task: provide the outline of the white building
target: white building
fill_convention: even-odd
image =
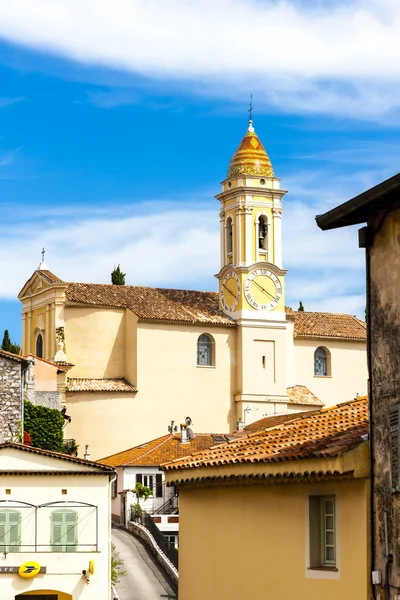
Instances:
[[[0,447],[0,594],[1,600],[109,600],[111,583],[110,546],[110,484],[115,474],[112,468],[85,460],[36,448],[13,443],[2,443]]]

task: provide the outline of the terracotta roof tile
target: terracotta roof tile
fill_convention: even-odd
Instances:
[[[26,359],[22,356],[6,351],[0,349],[0,355],[13,360],[17,362],[26,362]]]
[[[289,397],[289,404],[297,404],[315,406],[323,407],[324,403],[311,392],[306,386],[300,385],[297,385],[287,388],[287,393]]]
[[[202,323],[216,325],[235,326],[234,321],[225,315],[219,308],[218,297],[217,293],[188,290],[184,290],[130,286],[121,286],[109,284],[99,284],[69,283],[66,290],[67,305],[82,304],[97,306],[129,308],[141,319],[176,321],[190,323]]]
[[[97,392],[101,391],[112,392],[136,392],[138,389],[124,378],[93,379],[85,378],[67,378],[67,391],[72,392]]]
[[[43,270],[41,269],[36,271],[46,278],[52,283],[65,283],[64,281],[50,271],[48,270]]]
[[[204,467],[211,467],[221,465],[239,463],[272,462],[299,459],[335,456],[352,448],[362,442],[361,436],[368,433],[368,406],[367,397],[358,399],[316,412],[312,412],[309,416],[294,420],[260,432],[252,433],[233,441],[210,448],[191,457],[176,460],[165,465],[165,470]]]
[[[188,456],[194,453],[211,447],[216,445],[216,440],[213,434],[198,433],[188,444],[182,444],[180,440],[180,435],[176,434],[168,434],[134,447],[130,449],[99,460],[103,464],[115,467],[123,465],[152,466],[158,466],[168,461]],[[225,436],[221,435],[226,440]]]
[[[261,419],[250,424],[243,429],[242,435],[251,432],[258,431],[271,428],[281,424],[293,421],[299,419],[308,417],[315,412],[319,412],[320,408],[315,410],[293,413],[289,413],[277,415],[272,415]]]
[[[294,325],[295,337],[302,338],[348,339],[349,340],[362,341],[366,340],[366,323],[351,315],[319,312],[294,311],[290,309],[286,309],[287,318],[294,321]]]

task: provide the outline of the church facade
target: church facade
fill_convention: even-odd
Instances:
[[[18,295],[22,305],[23,330],[22,353],[34,353],[67,369],[64,383],[60,385],[71,421],[66,435],[77,440],[81,453],[87,444],[93,459],[109,455],[165,433],[171,420],[178,422],[190,415],[196,430],[225,433],[269,415],[310,410],[326,405],[330,406],[366,393],[367,382],[365,324],[351,315],[294,311],[285,306],[285,270],[282,263],[282,199],[286,192],[281,188],[268,156],[250,121],[248,130],[232,159],[218,199],[220,203],[220,267],[217,293],[132,286],[66,282],[55,275],[42,262]]]

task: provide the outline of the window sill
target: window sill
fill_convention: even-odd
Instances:
[[[308,570],[311,571],[316,571],[333,572],[337,572],[339,571],[337,567],[330,567],[324,566],[320,566],[318,567],[308,567]]]
[[[314,378],[323,379],[330,379],[333,377],[330,375],[324,375],[326,376],[320,375],[314,375]]]
[[[196,365],[197,368],[204,369],[214,369],[217,367],[214,365]]]

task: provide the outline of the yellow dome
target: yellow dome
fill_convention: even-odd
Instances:
[[[250,121],[249,130],[243,138],[230,162],[227,178],[232,178],[244,175],[251,175],[273,177],[274,174],[271,162],[260,140],[256,134]]]

